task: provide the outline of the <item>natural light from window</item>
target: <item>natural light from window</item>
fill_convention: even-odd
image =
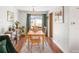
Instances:
[[[34,26],[42,27],[42,15],[31,15],[31,22],[30,20],[31,24],[30,23],[31,27]]]

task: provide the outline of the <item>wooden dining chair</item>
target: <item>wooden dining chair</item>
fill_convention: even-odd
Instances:
[[[41,39],[39,35],[30,35],[30,42],[31,44],[30,45],[31,49],[30,47],[32,53],[32,47],[34,46],[38,46],[40,50],[41,53],[40,45],[41,43]]]

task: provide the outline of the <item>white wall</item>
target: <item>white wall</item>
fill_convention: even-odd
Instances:
[[[8,28],[11,23],[7,21],[7,11],[15,12],[14,13],[14,20],[17,20],[17,12],[15,8],[11,6],[12,7],[5,6],[7,7],[3,6],[0,6],[0,34],[8,30]]]
[[[27,14],[25,11],[18,11],[18,19],[21,24],[21,25],[26,27],[26,26]]]
[[[69,6],[70,7],[64,7],[64,23],[56,23],[52,24],[54,25],[53,31],[54,29],[54,34],[53,32],[54,36],[53,38],[54,40],[61,49],[65,52],[79,52],[79,45],[78,47],[79,43],[79,35],[78,37],[79,33],[79,7],[77,6],[73,7]]]
[[[68,19],[68,7],[64,7],[64,23],[59,22],[55,22],[55,20],[53,20],[53,40],[60,48],[63,52],[68,52],[69,50],[69,28],[68,24],[69,26]],[[54,18],[54,15],[53,16]]]
[[[37,11],[33,13],[32,11],[27,11],[19,10],[18,13],[18,19],[21,24],[21,25],[26,27],[27,21],[27,14],[47,14],[47,11]]]
[[[69,7],[69,48],[70,52],[78,52],[79,54],[79,45],[78,47],[79,43],[79,6],[75,6],[73,7]]]
[[[61,8],[63,7],[56,7],[55,10],[51,10],[53,9],[49,10],[48,15],[51,13],[53,13],[53,17],[52,15],[53,19],[52,18],[53,22],[53,25],[52,23],[53,27],[53,36],[52,40],[56,43],[63,52],[69,52],[69,26],[68,17],[69,19],[68,14],[69,10],[68,7],[64,7],[64,23],[55,22],[54,18],[55,14],[55,12],[57,12],[63,9]],[[49,26],[48,28],[48,32],[50,30]],[[47,22],[49,23],[49,21]],[[48,17],[48,19],[49,19],[49,18]],[[50,24],[48,24],[48,25],[49,25]]]

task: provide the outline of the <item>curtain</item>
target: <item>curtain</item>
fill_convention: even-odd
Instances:
[[[43,33],[44,31],[47,36],[48,30],[48,28],[47,23],[48,25],[47,18],[47,14],[43,14],[43,20],[42,18],[43,24],[42,25],[43,29]],[[46,27],[46,30],[43,28]]]
[[[46,14],[43,14],[43,25],[42,23],[43,29],[45,25],[46,27]]]
[[[27,28],[26,26],[27,30],[27,34],[30,28],[30,18],[31,14],[27,14]]]

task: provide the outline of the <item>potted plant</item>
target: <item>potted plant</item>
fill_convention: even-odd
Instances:
[[[18,21],[15,22],[16,27],[19,27],[17,26],[21,23]]]

